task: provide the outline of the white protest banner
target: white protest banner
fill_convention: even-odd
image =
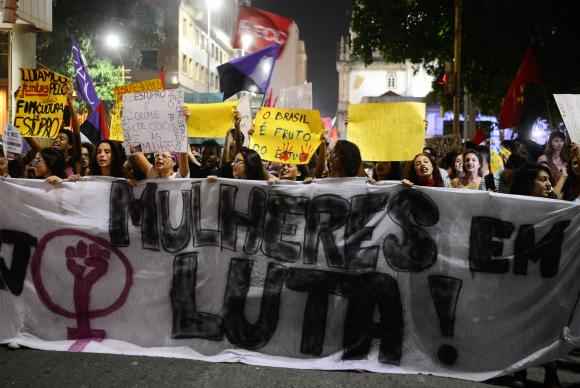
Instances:
[[[3,142],[4,150],[7,156],[10,160],[14,159],[14,156],[22,153],[23,140],[20,134],[19,130],[12,125],[8,124],[4,132],[3,137]]]
[[[123,125],[126,146],[140,146],[142,151],[146,153],[160,151],[187,152],[187,137],[185,120],[182,110],[184,104],[183,91],[176,89],[151,92],[129,93],[123,95],[122,127]]]
[[[554,97],[561,114],[563,120],[566,126],[569,136],[574,143],[580,143],[580,95],[570,94],[554,94]]]
[[[404,189],[400,184],[368,185],[361,179],[324,181],[307,185],[268,185],[264,182],[222,180],[212,183],[202,180],[149,181],[132,188],[126,181],[105,178],[51,188],[43,182],[12,179],[0,180],[0,343],[13,342],[44,349],[111,352],[171,356],[212,361],[236,361],[259,365],[313,369],[356,369],[389,373],[422,373],[481,380],[559,358],[580,342],[580,312],[577,305],[580,288],[580,207],[573,203],[472,191],[425,188]]]

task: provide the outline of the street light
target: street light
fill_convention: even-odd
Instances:
[[[207,47],[206,45],[207,51],[207,91],[209,94],[211,87],[210,89],[211,82],[210,84],[211,78],[210,60],[211,36],[211,15],[212,11],[217,11],[221,5],[221,0],[206,0],[206,7],[208,20],[207,23]]]
[[[241,37],[242,52],[242,56],[244,56],[246,52],[252,46],[254,39],[252,35],[248,33],[244,33]]]
[[[122,74],[122,81],[125,85],[125,68],[120,49],[122,44],[120,36],[113,32],[111,32],[106,35],[105,40],[105,45],[110,49],[117,52],[120,61]]]

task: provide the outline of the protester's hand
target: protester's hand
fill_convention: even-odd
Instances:
[[[377,183],[377,181],[371,177],[367,177],[367,182],[370,184],[376,185]]]
[[[403,179],[401,182],[403,186],[407,187],[409,188],[414,186],[414,183],[410,181],[407,179]]]
[[[187,106],[186,105],[182,105],[180,111],[184,116],[186,119],[190,117],[191,113]]]
[[[127,182],[130,187],[136,187],[138,183],[137,180],[133,179],[127,179]]]
[[[52,185],[57,185],[62,183],[63,181],[63,179],[62,179],[57,176],[48,176],[50,177],[46,178],[45,182]]]
[[[566,167],[563,167],[559,169],[560,173],[562,177],[568,177],[568,172]]]
[[[303,184],[310,184],[314,182],[314,178],[312,177],[308,177],[304,179]]]
[[[76,174],[69,176],[67,179],[67,181],[73,182],[77,182],[77,181],[81,180],[81,176],[77,174]]]
[[[214,175],[209,175],[207,178],[207,182],[210,183],[216,183],[218,181],[218,177]]]
[[[279,178],[273,175],[269,174],[269,176],[267,182],[269,185],[273,185],[278,183],[280,180]]]

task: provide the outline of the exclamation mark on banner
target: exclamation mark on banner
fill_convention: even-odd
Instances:
[[[439,320],[441,332],[443,337],[452,338],[454,335],[455,313],[462,285],[462,280],[451,277],[438,275],[433,275],[428,278],[430,291]],[[447,344],[442,344],[439,348],[437,354],[438,359],[443,363],[447,365],[454,365],[458,357],[457,349],[451,345]]]

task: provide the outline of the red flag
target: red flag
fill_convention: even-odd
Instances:
[[[530,83],[541,83],[539,72],[539,68],[532,48],[528,48],[514,79],[511,84],[506,95],[503,100],[500,113],[500,128],[515,128],[520,122],[524,98],[524,90],[526,85]]]
[[[234,48],[243,49],[247,52],[251,53],[270,46],[275,43],[282,46],[282,50],[285,43],[288,38],[289,30],[294,21],[276,14],[256,8],[241,6],[239,13],[237,31],[234,40]]]
[[[100,101],[98,105],[97,106],[98,118],[98,122],[101,134],[101,139],[104,140],[108,140],[110,135],[110,132],[107,121],[106,108],[103,101]]]
[[[163,88],[166,89],[165,71],[165,67],[161,67],[159,74],[159,78],[161,81]]]
[[[477,145],[479,145],[486,139],[486,135],[482,128],[477,128],[475,133],[472,139],[472,142]]]

